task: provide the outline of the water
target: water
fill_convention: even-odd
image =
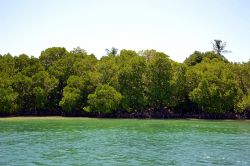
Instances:
[[[74,118],[8,118],[6,119],[0,119],[0,165],[23,165],[27,166],[32,165],[114,165],[250,165],[250,121],[216,121],[194,120],[121,120]]]

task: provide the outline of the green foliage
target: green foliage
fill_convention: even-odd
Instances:
[[[170,84],[172,77],[172,63],[171,61],[166,54],[159,52],[155,52],[153,51],[154,54],[151,52],[150,56],[147,56],[148,60],[147,62],[146,81],[146,89],[148,97],[149,106],[156,107],[156,108],[170,105],[171,95],[171,88]]]
[[[205,111],[215,113],[223,113],[234,109],[234,107],[241,97],[242,96],[242,92],[238,85],[236,81],[231,79],[231,73],[225,69],[226,65],[222,63],[216,63],[214,64],[203,64],[202,69],[203,67],[203,74],[199,83],[197,87],[193,89],[193,90],[190,94],[190,99],[195,102]]]
[[[30,58],[26,55],[24,54],[23,54],[19,55],[19,56],[14,58],[15,60],[15,67],[18,72],[22,71],[25,67],[28,67],[30,62]]]
[[[92,72],[94,72],[94,64],[97,61],[95,57],[91,55],[87,55],[87,53],[82,49],[78,47],[74,49],[69,53],[65,50],[62,48],[53,48],[52,51],[53,55],[58,52],[59,52],[60,56],[53,60],[51,64],[47,69],[50,75],[58,79],[58,83],[57,90],[52,92],[54,93],[52,95],[51,93],[52,102],[54,103],[54,107],[58,107],[60,101],[62,100],[63,96],[63,90],[67,85],[67,81],[70,76],[75,75],[81,76],[88,75],[87,73]],[[51,50],[48,52],[51,53]]]
[[[97,87],[94,93],[88,95],[88,102],[89,106],[84,108],[85,111],[88,111],[102,113],[110,113],[118,108],[119,105],[122,98],[122,95],[118,92],[112,87],[108,85],[101,85]]]
[[[32,81],[33,87],[40,87],[45,90],[45,91],[49,93],[53,90],[56,89],[58,82],[58,80],[52,76],[51,75],[50,76],[48,72],[44,71],[41,71],[32,76]]]
[[[15,92],[14,91],[11,87],[6,88],[0,87],[0,115],[8,115],[17,111],[17,104],[16,102],[18,94]]]
[[[76,56],[83,56],[87,55],[87,52],[83,49],[80,48],[80,47],[76,47],[78,48],[74,48],[71,52],[70,50],[70,53]]]
[[[221,40],[215,39],[213,43],[212,42],[213,47],[213,51],[217,53],[216,54],[223,56],[220,54],[224,53],[227,53],[231,51],[225,50],[226,44],[226,42],[222,42]]]
[[[243,64],[234,64],[230,66],[231,70],[234,74],[234,78],[238,83],[241,89],[246,96],[249,92],[250,94],[250,63],[245,63]]]
[[[31,109],[32,102],[30,101],[33,101],[32,94],[32,78],[29,77],[24,75],[19,72],[19,73],[16,74],[13,79],[13,83],[12,86],[15,91],[18,92],[17,102],[19,110],[25,110],[30,111]]]
[[[110,49],[106,49],[107,55],[113,57],[117,55],[118,53],[118,49],[114,47],[113,47],[109,50]]]
[[[118,65],[116,62],[116,58],[115,58],[111,56],[105,56],[107,57],[102,57],[100,61],[98,62],[96,66],[97,70],[100,74],[100,80],[101,84],[107,84],[115,88],[116,89],[118,89],[119,86],[118,77],[119,66]]]
[[[244,96],[241,101],[237,103],[237,111],[239,112],[248,111],[249,113],[250,109],[250,92],[249,94]]]
[[[69,112],[73,111],[75,109],[79,108],[78,103],[79,105],[80,93],[80,89],[68,87],[66,87],[64,88],[63,97],[59,104],[60,104],[60,105],[63,109],[64,111]]]
[[[120,58],[118,59],[125,60],[129,60],[129,59],[134,57],[139,55],[134,51],[132,50],[128,50],[124,49],[120,51]]]
[[[182,105],[183,108],[183,105],[186,101],[188,97],[188,95],[190,91],[188,86],[193,84],[189,84],[188,81],[187,72],[188,69],[186,65],[184,64],[178,64],[174,66],[174,72],[175,70],[173,77],[171,81],[171,87],[172,91],[171,104],[173,106]]]
[[[73,76],[75,75],[70,76],[67,82],[67,86],[63,88],[63,97],[59,104],[63,109],[63,110],[67,112],[71,112],[79,110],[87,105],[87,98],[90,93],[93,93],[99,81],[99,73],[88,73],[87,75],[79,77],[80,76]]]
[[[146,66],[146,62],[144,57],[139,56],[136,52],[129,50],[122,50],[120,55],[121,56],[117,57],[117,61],[121,61],[120,65],[119,66],[118,78],[119,84],[119,90],[124,97],[122,101],[122,104],[125,109],[130,110],[142,109],[145,103],[144,90],[144,77]]]
[[[197,51],[194,52],[194,53],[189,56],[189,57],[185,59],[184,64],[188,65],[189,66],[193,66],[201,62],[203,58],[203,54],[201,52]]]
[[[75,60],[73,66],[73,71],[74,75],[81,76],[87,75],[90,72],[94,72],[96,69],[95,64],[96,66],[97,61],[98,60],[94,57],[90,55],[88,55],[83,57],[79,59],[77,59]]]
[[[78,47],[69,52],[65,48],[59,47],[53,47],[42,51],[40,58],[30,57],[24,54],[14,57],[10,54],[0,55],[0,115],[16,114],[25,114],[39,115],[45,113],[52,113],[55,109],[58,114],[65,113],[65,115],[81,115],[83,107],[85,111],[104,113],[110,113],[119,110],[126,112],[148,113],[152,110],[164,111],[164,109],[179,110],[183,113],[195,113],[198,111],[201,113],[211,113],[244,112],[249,111],[250,77],[250,62],[246,63],[229,63],[227,59],[220,54],[225,52],[224,46],[219,43],[220,50],[216,50],[207,52],[200,52],[196,51],[185,60],[184,63],[178,63],[171,60],[166,54],[152,50],[146,50],[138,52],[131,50],[121,50],[119,55],[116,48],[107,51],[108,55],[103,57],[99,60],[93,55],[89,55],[85,50]]]
[[[214,52],[208,51],[210,52],[205,52],[203,58],[203,60],[201,61],[206,62],[223,62],[228,63],[228,60],[223,56],[219,54],[217,54]]]
[[[27,66],[21,70],[22,74],[27,75],[25,76],[31,77],[37,73],[41,71],[45,71],[45,69],[43,65],[41,63],[38,58],[32,57],[31,57],[29,61],[29,65]]]
[[[67,112],[71,112],[76,109],[80,109],[81,105],[80,101],[81,97],[81,89],[85,81],[83,77],[74,76],[70,76],[67,82],[68,85],[63,89],[63,97],[59,104],[63,109],[63,110]]]
[[[204,53],[197,51],[194,52],[194,53],[189,56],[189,57],[185,59],[184,64],[188,65],[189,66],[193,66],[203,62],[207,63],[214,62],[224,62],[228,63],[228,60],[223,56],[212,51],[209,51]]]
[[[51,47],[53,48],[49,48],[41,52],[41,54],[39,58],[42,63],[45,67],[47,69],[55,63],[53,62],[55,62],[60,59],[67,55],[68,53],[66,49],[62,47]]]
[[[44,108],[46,101],[47,103],[47,98],[48,94],[45,90],[40,87],[36,87],[33,89],[33,93],[35,98],[35,107],[39,109],[40,109]]]
[[[55,92],[57,90],[58,80],[52,76],[46,71],[40,71],[32,76],[32,81],[33,95],[35,100],[34,102],[35,108],[33,109],[46,109],[46,106],[50,103],[55,101],[51,100],[54,91]],[[52,105],[54,104],[49,104]]]
[[[163,54],[168,57],[169,57],[169,56],[161,52],[157,52],[156,50],[152,49],[150,50],[144,50],[139,52],[139,55],[143,56],[148,60],[152,59],[152,57],[153,57],[157,54]]]
[[[15,61],[11,54],[5,54],[7,55],[3,55],[0,59],[0,72],[2,73],[6,73],[9,77],[13,77],[11,76],[15,75],[16,71],[15,66]]]

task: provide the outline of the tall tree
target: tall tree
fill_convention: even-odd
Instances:
[[[146,61],[145,57],[139,56],[135,51],[129,50],[122,50],[120,54],[121,55],[117,57],[117,61],[119,61],[120,62],[118,75],[119,85],[119,90],[124,97],[123,96],[122,103],[123,107],[127,109],[128,110],[135,110],[142,109],[145,104],[144,89],[144,76],[146,69]]]
[[[86,110],[84,111],[89,111],[101,113],[110,113],[118,108],[119,105],[122,98],[122,95],[118,92],[112,87],[108,85],[101,85],[97,87],[94,93],[88,95],[88,100],[89,106],[84,108]]]
[[[3,116],[10,115],[17,111],[17,100],[16,102],[18,94],[19,93],[17,93],[10,87],[5,88],[1,87],[0,88],[0,116],[3,115]]]
[[[42,51],[40,56],[39,58],[42,63],[45,67],[47,69],[54,64],[54,62],[58,60],[68,54],[67,50],[65,48],[61,47],[54,47],[50,48],[45,49],[47,50]]]
[[[24,75],[20,72],[16,74],[13,79],[13,83],[12,86],[14,90],[18,93],[17,102],[18,106],[18,109],[24,113],[28,113],[27,112],[31,113],[32,109],[33,100],[32,91],[32,78]]]
[[[190,95],[190,99],[198,104],[202,110],[207,112],[214,113],[224,113],[227,111],[232,111],[234,108],[236,104],[240,99],[242,95],[242,92],[237,83],[233,78],[233,76],[232,72],[228,69],[226,64],[221,62],[216,62],[218,63],[202,64],[202,65],[199,69],[204,74],[202,74],[197,87],[193,89],[193,91],[188,95]]]
[[[215,39],[213,43],[212,41],[213,49],[213,51],[217,53],[219,55],[223,56],[222,53],[228,53],[232,51],[226,50],[225,51],[226,43],[227,42],[222,42],[221,40]]]
[[[170,82],[172,78],[172,63],[171,61],[165,53],[159,52],[152,50],[154,51],[150,51],[150,58],[148,58],[147,64],[146,79],[146,88],[149,105],[150,106],[156,108],[162,108],[165,106],[169,106],[171,98],[171,91]],[[149,57],[147,54],[146,57]]]
[[[106,49],[107,55],[110,56],[116,56],[118,53],[118,49],[114,47],[110,48],[112,49]]]
[[[119,83],[118,80],[118,75],[119,67],[118,63],[116,63],[117,58],[116,57],[108,56],[104,56],[106,57],[102,57],[98,62],[96,66],[98,72],[101,74],[100,77],[101,84],[106,84],[113,87],[117,90],[118,90]]]

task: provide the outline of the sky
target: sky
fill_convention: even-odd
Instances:
[[[196,50],[204,52],[213,50],[211,42],[215,39],[219,39],[228,43],[226,49],[233,52],[223,55],[229,60],[235,62],[245,62],[250,60],[250,0],[0,0],[0,54],[10,53],[13,55],[19,55],[23,53],[32,56],[39,57],[42,50],[51,47],[64,47],[69,51],[78,46],[84,49],[89,53],[93,53],[99,58],[106,54],[105,49],[115,47],[119,49],[129,49],[137,51],[149,49],[155,49],[158,51],[165,52],[172,59],[179,62],[183,62],[186,58]]]

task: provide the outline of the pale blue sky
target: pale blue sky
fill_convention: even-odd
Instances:
[[[9,52],[14,55],[18,55],[24,53],[38,57],[41,51],[49,47],[58,46],[66,47],[69,51],[73,48],[79,46],[90,53],[94,53],[98,57],[105,55],[105,48],[110,48],[113,46],[119,49],[130,49],[138,51],[145,49],[154,49],[165,52],[174,60],[181,62],[193,52],[196,50],[203,51],[208,51],[212,49],[211,42],[215,39],[220,39],[227,42],[227,48],[233,52],[225,55],[229,60],[238,62],[250,60],[250,0],[122,0],[17,0],[0,0],[0,55]]]

